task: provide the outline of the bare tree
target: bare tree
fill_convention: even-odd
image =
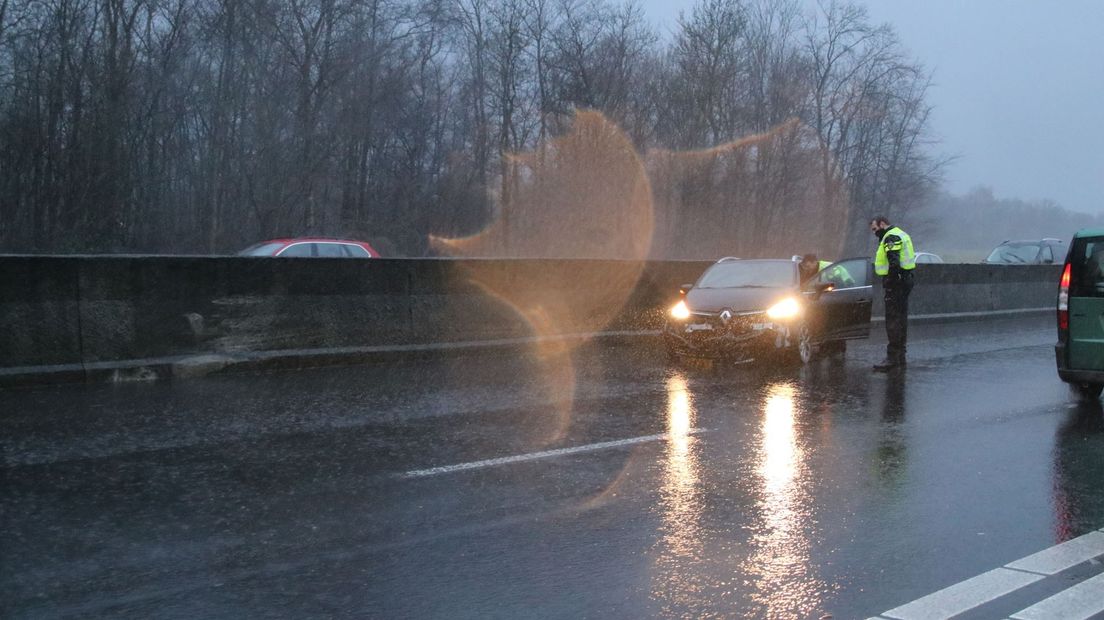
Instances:
[[[635,3],[604,0],[0,0],[0,250],[228,252],[267,237],[313,233],[368,237],[394,254],[422,255],[430,234],[457,236],[506,220],[501,243],[524,248],[528,213],[533,171],[574,170],[562,157],[586,154],[559,139],[584,127],[617,126],[637,154],[644,152],[660,196],[652,216],[663,236],[661,254],[691,254],[679,232],[709,222],[699,233],[717,236],[705,248],[734,241],[757,253],[776,230],[812,213],[833,214],[821,227],[853,248],[863,243],[861,220],[874,210],[901,213],[916,210],[937,179],[942,161],[932,156],[926,70],[905,55],[890,28],[872,25],[860,6],[825,1],[803,22],[798,0],[702,0],[682,17],[670,44],[660,40]],[[830,192],[821,211],[809,211],[815,192]],[[538,200],[550,210],[565,209],[570,199]]]
[[[890,211],[899,206],[887,201],[901,200],[908,194],[921,197],[936,181],[939,165],[932,165],[921,152],[928,121],[928,109],[922,104],[929,80],[921,67],[905,58],[895,35],[888,27],[871,25],[865,10],[857,5],[831,3],[820,5],[820,12],[806,27],[806,47],[812,71],[813,89],[811,96],[812,122],[824,146],[820,172],[826,180],[840,174],[847,180],[848,195],[839,194],[831,199],[845,203],[847,216],[840,231],[841,251],[862,248],[866,220],[876,212]]]
[[[735,139],[745,132],[740,114],[747,69],[744,40],[747,35],[747,10],[740,0],[704,0],[692,9],[690,16],[683,15],[679,21],[680,27],[671,53],[674,72],[670,95],[682,114],[676,116],[678,127],[674,145],[682,147],[698,147],[714,145]]]

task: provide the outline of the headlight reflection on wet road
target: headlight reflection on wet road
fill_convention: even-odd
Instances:
[[[816,530],[810,465],[798,425],[801,419],[796,386],[787,382],[768,385],[756,411],[739,412],[757,417],[755,451],[749,455],[744,477],[727,492],[747,492],[751,510],[745,523],[714,520],[716,506],[706,501],[715,490],[707,492],[701,440],[692,434],[698,417],[690,384],[682,373],[673,373],[666,381],[668,440],[663,462],[658,511],[660,527],[651,593],[661,617],[699,617],[705,610],[729,608],[734,615],[770,618],[807,617],[819,612],[832,587],[816,576],[816,567],[811,564],[811,550]]]
[[[651,595],[662,604],[665,615],[670,614],[672,610],[693,608],[701,588],[696,571],[690,567],[701,560],[703,551],[701,526],[702,502],[700,487],[700,457],[698,440],[693,434],[696,415],[686,377],[680,373],[674,373],[667,379],[667,419],[668,439],[660,491],[662,504],[661,521],[660,556],[657,561],[657,573]]]
[[[794,424],[794,388],[788,385],[773,385],[770,389],[765,406],[762,429],[762,461],[759,471],[764,480],[766,493],[772,499],[787,499],[786,495],[796,476],[800,451],[796,443]]]
[[[693,547],[701,543],[696,536],[697,522],[700,517],[701,508],[697,490],[700,464],[697,451],[693,449],[697,440],[693,435],[695,413],[685,377],[679,373],[669,378],[667,383],[668,397],[668,442],[664,474],[663,495],[665,507],[664,519],[667,531],[666,538],[671,548],[680,554],[691,552]]]
[[[797,408],[794,385],[782,383],[768,387],[762,418],[760,450],[757,470],[762,486],[758,506],[761,522],[751,541],[752,553],[741,570],[756,580],[753,597],[764,609],[764,617],[805,617],[816,610],[827,593],[827,586],[816,577],[814,567],[810,566],[810,538],[814,533],[815,524],[809,488],[811,474],[806,462],[807,457],[797,434]]]

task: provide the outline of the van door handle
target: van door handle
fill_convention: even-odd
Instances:
[[[1086,315],[1082,313],[1075,313],[1071,315],[1075,317],[1085,317]]]

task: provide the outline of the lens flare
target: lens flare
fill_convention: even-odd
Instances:
[[[793,118],[765,132],[706,149],[689,151],[650,149],[646,158],[653,191],[656,216],[655,242],[658,257],[669,259],[710,259],[733,254],[743,257],[777,257],[779,248],[798,247],[822,255],[838,255],[845,249],[851,217],[850,200],[842,169],[813,129]]]
[[[502,337],[535,336],[535,352],[546,369],[548,384],[561,386],[571,398],[576,380],[570,351],[587,342],[585,338],[563,339],[564,334],[590,334],[616,328],[624,319],[623,308],[636,289],[652,244],[653,219],[650,184],[643,163],[627,134],[597,111],[579,110],[567,132],[527,153],[505,154],[501,175],[486,190],[497,218],[484,232],[460,239],[431,238],[431,242],[442,253],[455,258],[492,258],[529,260],[469,260],[441,270],[459,275],[460,282],[448,282],[449,294],[426,301],[443,303],[463,321],[480,314],[485,298],[513,309],[514,324],[501,324]],[[559,438],[570,423],[573,402],[561,399],[563,410],[558,413],[557,432],[548,437],[550,442]],[[578,260],[578,265],[544,260],[550,258]]]

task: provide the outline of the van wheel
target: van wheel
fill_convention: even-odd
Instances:
[[[1098,399],[1104,389],[1104,384],[1094,383],[1077,383],[1070,386],[1072,390],[1079,399],[1086,401],[1093,401]]]

